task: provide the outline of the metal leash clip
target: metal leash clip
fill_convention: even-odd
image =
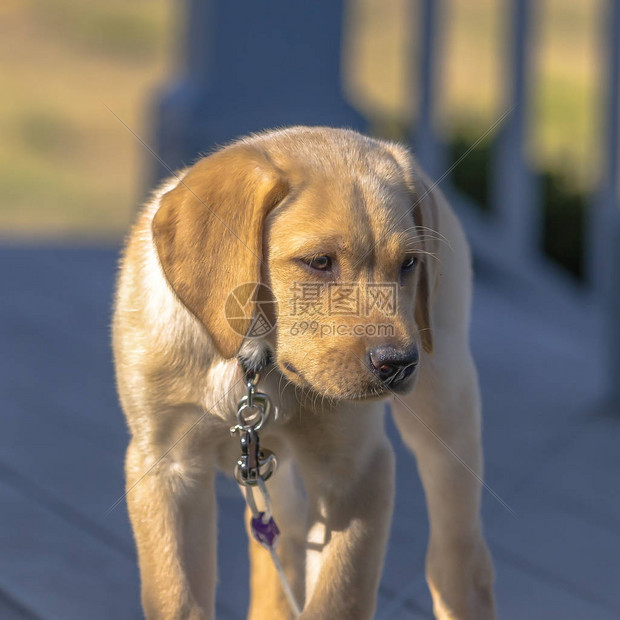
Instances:
[[[234,470],[234,475],[238,483],[247,486],[255,486],[260,478],[263,482],[269,479],[277,468],[277,460],[274,453],[266,449],[261,450],[258,432],[268,420],[273,410],[277,419],[277,409],[273,405],[268,395],[255,390],[260,375],[256,373],[247,378],[247,394],[240,399],[237,408],[237,424],[231,428],[231,435],[240,432],[240,441],[241,453]]]
[[[251,513],[250,528],[251,535],[270,553],[283,590],[289,602],[294,618],[300,617],[301,612],[276,551],[280,532],[272,514],[270,497],[265,483],[277,469],[277,460],[274,453],[265,449],[261,450],[258,432],[269,419],[272,412],[275,419],[278,419],[278,411],[267,394],[255,391],[260,377],[258,372],[249,373],[245,369],[246,375],[247,394],[239,400],[237,407],[237,424],[230,429],[233,435],[239,430],[240,438],[241,454],[234,469],[234,477],[244,489],[246,501]],[[264,510],[259,510],[254,498],[254,490],[257,486],[265,505]]]
[[[259,440],[258,433],[253,429],[248,431],[241,431],[241,436],[240,441],[242,453],[237,462],[234,472],[235,477],[238,483],[249,486],[255,486],[260,478],[263,482],[268,480],[276,470],[277,466],[277,460],[274,453],[267,449],[261,450]]]

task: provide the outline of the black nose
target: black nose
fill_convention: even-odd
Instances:
[[[390,346],[377,347],[369,352],[370,364],[371,368],[381,381],[390,386],[394,386],[400,383],[410,376],[414,371],[417,365],[419,357],[416,345],[404,349],[400,349]]]

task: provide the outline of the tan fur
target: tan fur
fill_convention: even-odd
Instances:
[[[394,487],[394,456],[383,429],[383,399],[391,396],[395,419],[407,445],[414,451],[426,493],[431,525],[426,571],[438,618],[493,619],[492,568],[479,520],[480,484],[431,433],[435,433],[481,476],[480,407],[476,374],[468,343],[471,278],[470,254],[460,226],[440,192],[425,178],[405,148],[345,130],[299,127],[246,138],[204,159],[164,184],[140,215],[127,244],[120,274],[113,327],[118,390],[132,435],[126,463],[129,510],[139,552],[143,607],[148,618],[214,618],[216,570],[214,470],[232,471],[240,447],[229,433],[244,386],[235,355],[253,356],[259,347],[270,347],[276,360],[259,385],[278,405],[282,414],[261,432],[262,445],[275,451],[282,465],[268,484],[282,535],[279,552],[297,597],[305,603],[302,618],[372,619],[391,516]],[[398,304],[389,318],[376,309],[359,316],[332,316],[328,311],[304,318],[316,328],[299,333],[300,317],[294,311],[296,286],[327,281],[298,260],[322,255],[336,256],[335,286],[398,282]],[[240,337],[225,320],[226,297],[236,286],[257,280],[271,287],[279,309],[276,328],[259,343]],[[266,552],[251,542],[251,598],[250,619],[292,617]],[[369,349],[383,344],[404,348],[420,343],[420,363],[414,377],[394,397],[373,374],[366,363]],[[420,260],[409,277],[398,276],[403,257],[413,254]],[[389,335],[376,334],[371,327],[387,323]],[[324,289],[317,298],[323,309],[328,303]],[[329,331],[335,322],[342,333]]]

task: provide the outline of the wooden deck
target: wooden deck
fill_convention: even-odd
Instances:
[[[106,513],[123,492],[122,459],[128,436],[115,394],[109,339],[110,308],[117,253],[115,249],[38,249],[0,247],[0,343],[0,403],[3,419],[0,446],[0,618],[88,619],[141,618],[136,560],[124,503]],[[620,617],[620,418],[597,413],[601,389],[601,365],[592,323],[577,309],[570,313],[490,274],[482,273],[477,283],[472,338],[479,365],[485,409],[486,480],[516,514],[515,518],[485,491],[484,506],[486,529],[497,568],[497,591],[500,619],[610,619]],[[423,572],[427,527],[422,492],[416,475],[406,475],[416,467],[388,421],[397,453],[399,479],[394,523],[381,587],[377,619],[432,618]],[[219,485],[220,530],[218,618],[235,620],[243,617],[247,602],[247,563],[240,497],[231,482],[222,478]]]

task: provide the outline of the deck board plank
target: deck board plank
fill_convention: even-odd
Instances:
[[[140,617],[135,553],[124,504],[106,516],[106,510],[123,492],[122,462],[129,435],[116,399],[109,336],[110,309],[118,254],[116,249],[0,247],[0,287],[4,294],[0,307],[0,397],[4,427],[0,439],[0,550],[0,616],[53,618]],[[554,308],[485,275],[476,284],[471,343],[479,366],[485,413],[486,482],[518,513],[516,519],[485,491],[484,500],[485,521],[491,545],[497,552],[499,609],[501,618],[545,618],[556,612],[564,618],[613,617],[620,607],[616,588],[620,542],[616,533],[620,503],[615,476],[619,468],[620,420],[602,418],[595,413],[602,380],[601,356],[590,330],[554,320]],[[378,619],[429,617],[430,603],[422,572],[428,528],[421,485],[413,473],[415,466],[388,419],[388,430],[397,452],[397,492],[395,516],[379,598]],[[240,618],[247,607],[247,557],[241,500],[230,480],[219,479],[218,486],[220,524],[218,618]],[[93,615],[89,602],[95,601],[102,616]]]

